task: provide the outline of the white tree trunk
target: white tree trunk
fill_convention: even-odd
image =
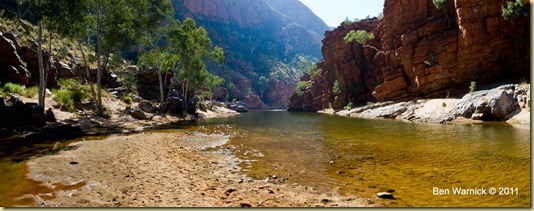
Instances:
[[[42,20],[38,21],[38,54],[39,74],[39,104],[44,110],[45,106],[46,84],[46,80],[43,62],[42,47]]]
[[[103,116],[102,94],[102,84],[101,86],[102,78],[102,66],[101,62],[102,52],[101,31],[100,15],[100,9],[97,9],[97,24],[96,22],[97,28],[97,36],[98,50],[97,61],[98,65],[97,70],[97,99],[98,97],[97,104],[97,111],[98,115]]]

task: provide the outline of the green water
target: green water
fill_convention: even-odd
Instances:
[[[530,207],[531,153],[530,130],[513,127],[504,123],[490,123],[467,125],[418,124],[389,120],[373,120],[342,117],[312,113],[293,113],[282,111],[253,111],[235,117],[201,120],[197,122],[180,123],[155,132],[198,131],[212,133],[224,133],[230,135],[230,141],[222,147],[229,147],[242,160],[240,173],[264,180],[269,175],[275,175],[279,178],[289,178],[284,184],[289,185],[297,183],[328,193],[335,192],[340,194],[370,198],[374,203],[387,206],[444,207]],[[19,205],[32,205],[32,201],[12,201],[15,197],[30,193],[53,192],[53,190],[42,190],[40,183],[26,178],[27,168],[24,162],[16,162],[42,150],[52,148],[54,143],[25,148],[1,148],[0,153],[0,205],[6,206]],[[476,188],[486,188],[486,195],[454,195],[452,188]],[[382,200],[375,197],[376,193],[392,190],[396,200]],[[507,188],[507,195],[489,195],[490,187]],[[449,195],[433,195],[434,188],[449,189]],[[70,141],[62,143],[66,146]]]
[[[231,138],[225,147],[230,147],[243,161],[241,172],[259,179],[272,175],[289,178],[288,185],[297,183],[322,190],[371,198],[376,203],[388,206],[403,206],[504,207],[530,207],[530,145],[530,130],[513,127],[504,123],[491,123],[463,125],[419,124],[387,120],[369,120],[310,113],[302,113],[254,111],[236,117],[204,120],[194,124],[191,129],[212,132],[221,132],[229,134]],[[470,188],[486,188],[486,195],[454,195],[452,188]],[[394,190],[395,200],[376,199],[375,193]],[[506,188],[517,188],[512,195],[508,190],[508,195],[499,195],[499,187]],[[449,195],[434,195],[433,188],[449,189]],[[491,186],[498,190],[494,196],[489,193]]]

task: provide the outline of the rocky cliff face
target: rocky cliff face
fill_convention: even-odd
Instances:
[[[314,80],[312,88],[303,96],[291,95],[289,108],[293,110],[316,110],[328,107],[331,102],[336,109],[350,102],[361,104],[372,101],[403,100],[418,98],[457,96],[468,91],[468,87],[471,81],[476,81],[478,85],[497,82],[506,78],[517,79],[521,78],[528,79],[530,67],[530,24],[529,17],[522,17],[505,21],[501,14],[501,8],[506,1],[461,0],[447,1],[444,9],[438,10],[430,0],[400,1],[392,0],[384,0],[384,17],[380,20],[367,20],[348,26],[340,26],[332,32],[328,32],[323,42],[323,51],[324,61],[318,65],[323,69],[325,81]],[[366,44],[379,48],[379,53],[370,48],[355,44],[347,44],[341,39],[351,29],[363,29],[375,33],[378,38]],[[338,79],[343,88],[337,102],[331,93],[332,83]],[[322,96],[312,101],[312,97]],[[375,25],[368,25],[372,21]]]
[[[298,77],[289,77],[289,79],[282,79],[271,76],[278,66],[289,63],[299,55],[310,55],[314,57],[320,57],[321,41],[324,31],[328,30],[328,26],[304,5],[297,0],[173,0],[173,5],[176,11],[176,17],[182,20],[187,17],[191,17],[200,25],[206,28],[214,44],[224,49],[226,58],[224,67],[211,68],[210,71],[222,77],[228,82],[232,82],[235,91],[228,90],[229,97],[246,102],[253,108],[285,108],[291,92],[284,92],[280,95],[272,94],[263,94],[263,99],[260,99],[260,91],[255,85],[260,75],[271,79],[270,89],[279,88],[283,90],[289,89],[293,90]],[[294,72],[294,70],[287,70],[287,72]],[[286,84],[286,87],[279,87]],[[251,92],[247,92],[250,87]]]

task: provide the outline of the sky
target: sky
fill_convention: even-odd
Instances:
[[[367,17],[368,15],[372,17],[378,16],[378,15],[383,9],[384,0],[299,0],[314,12],[318,16],[329,26],[336,27],[348,17],[352,20],[356,18],[363,19]]]

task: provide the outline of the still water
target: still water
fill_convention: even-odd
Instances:
[[[243,161],[240,168],[243,173],[258,179],[273,175],[280,177],[289,177],[288,185],[297,183],[322,190],[371,198],[376,203],[388,206],[404,206],[491,207],[530,207],[531,155],[530,130],[513,127],[504,123],[490,123],[466,125],[418,124],[389,120],[374,120],[343,117],[312,113],[296,113],[281,111],[253,111],[236,117],[202,120],[186,127],[190,129],[211,132],[222,132],[230,135],[230,140],[224,147],[230,147]],[[478,189],[485,190],[486,195],[455,195],[454,188]],[[375,197],[376,192],[392,191],[397,200],[380,200]],[[439,195],[437,190],[448,191],[449,194]],[[497,193],[491,194],[490,187],[496,188]]]

